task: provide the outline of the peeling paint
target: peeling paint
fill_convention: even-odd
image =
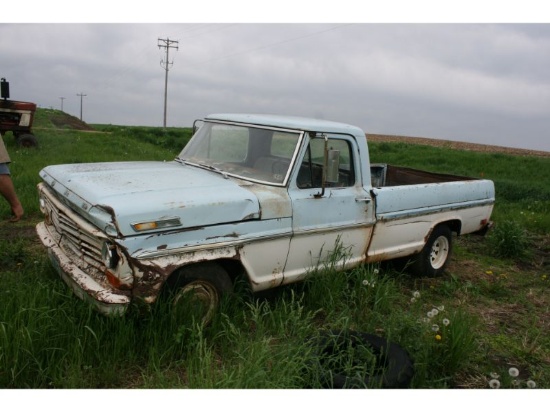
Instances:
[[[228,234],[216,236],[207,237],[206,240],[209,240],[223,238],[239,238],[240,235],[234,232]]]
[[[229,171],[206,165],[193,165],[182,158],[172,162],[131,162],[48,166],[39,173],[44,182],[38,188],[46,220],[37,226],[37,232],[59,274],[80,298],[90,301],[104,314],[123,314],[131,302],[155,303],[168,279],[187,265],[215,261],[229,268],[237,267],[244,272],[254,292],[302,280],[308,273],[321,265],[339,247],[346,251],[334,264],[341,270],[367,262],[387,260],[419,253],[436,225],[446,224],[459,233],[473,233],[489,225],[494,201],[494,185],[491,181],[431,173],[387,165],[370,165],[364,133],[357,128],[330,122],[258,116],[255,120],[264,122],[275,119],[280,123],[249,126],[259,135],[268,136],[283,131],[296,137],[295,147],[282,172],[271,169],[263,172],[266,180],[260,180],[259,175],[243,176],[252,171],[253,159],[225,166],[233,169]],[[297,174],[310,140],[321,134],[332,140],[345,140],[350,149],[350,166],[339,171],[350,179],[337,187],[325,187],[323,196],[316,196],[320,191],[318,187],[298,187]],[[222,115],[207,121],[227,125],[241,124],[239,114],[232,120]],[[261,154],[270,147],[271,140],[257,143],[254,149]],[[272,166],[282,158],[269,155],[261,166]],[[182,225],[167,224],[161,228],[159,222],[168,218]],[[144,231],[136,232],[131,226],[137,222],[144,222],[138,229]]]

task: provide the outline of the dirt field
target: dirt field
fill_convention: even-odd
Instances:
[[[529,156],[550,157],[550,152],[513,148],[498,146],[477,144],[473,143],[444,140],[439,140],[427,138],[390,135],[371,134],[367,134],[368,140],[375,142],[400,142],[414,144],[419,144],[439,147],[443,147],[462,150],[467,150],[479,152],[502,153],[507,154]]]

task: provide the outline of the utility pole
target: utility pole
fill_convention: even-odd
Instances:
[[[77,94],[77,96],[80,96],[80,119],[82,122],[83,118],[82,113],[83,101],[83,97],[84,97],[88,96],[80,92],[80,94]]]
[[[158,44],[159,50],[161,47],[165,48],[166,56],[166,60],[161,60],[160,65],[164,68],[165,72],[165,79],[164,102],[164,112],[163,127],[166,128],[167,110],[167,93],[168,75],[169,67],[174,64],[169,62],[169,49],[174,48],[178,51],[178,41],[170,40],[169,38],[163,39],[158,38]]]
[[[66,98],[64,97],[59,97],[61,100],[61,111],[63,111],[63,100]]]

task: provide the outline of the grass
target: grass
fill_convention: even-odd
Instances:
[[[549,255],[550,159],[467,152],[398,143],[378,143],[370,146],[372,160],[442,172],[490,178],[496,183],[495,229],[486,238],[472,237],[456,239],[454,257],[445,276],[437,278],[414,278],[388,265],[366,265],[344,273],[335,273],[329,260],[304,282],[254,295],[242,279],[237,282],[235,295],[222,301],[222,308],[209,327],[175,323],[162,306],[146,314],[134,311],[122,318],[105,318],[86,306],[59,280],[34,232],[34,225],[41,220],[36,192],[39,170],[47,164],[128,160],[171,160],[189,138],[190,130],[97,125],[94,132],[54,128],[46,121],[55,113],[37,111],[39,149],[18,149],[10,135],[3,137],[13,161],[11,168],[17,192],[26,210],[26,219],[16,224],[0,222],[0,388],[246,388],[279,389],[321,388],[314,369],[315,347],[310,343],[322,330],[351,329],[381,335],[405,348],[414,361],[415,372],[411,388],[488,388],[491,374],[498,374],[503,387],[525,387],[528,380],[536,382],[538,388],[550,388],[549,288],[550,284]],[[7,218],[10,213],[6,202],[0,202],[0,217]],[[518,379],[507,378],[511,366],[520,370]]]

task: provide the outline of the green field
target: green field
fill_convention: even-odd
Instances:
[[[33,228],[41,220],[36,190],[39,170],[49,164],[138,160],[172,160],[190,138],[190,129],[94,125],[92,130],[77,130],[58,121],[65,115],[55,110],[38,109],[34,131],[40,143],[37,149],[19,149],[10,133],[3,138],[10,153],[13,180],[27,215],[20,223],[8,223],[10,212],[6,201],[0,201],[0,388],[321,388],[315,339],[322,330],[349,329],[379,334],[406,349],[413,360],[415,372],[410,388],[486,388],[497,373],[501,388],[526,388],[529,380],[539,388],[550,388],[550,158],[471,152],[400,143],[371,143],[371,161],[495,180],[497,199],[493,217],[496,225],[486,237],[473,236],[456,239],[453,258],[446,275],[436,278],[414,278],[390,265],[370,265],[336,275],[328,263],[304,282],[254,296],[244,281],[237,282],[235,295],[223,301],[221,310],[209,327],[176,323],[161,305],[145,315],[133,311],[123,318],[103,318],[74,296],[53,270]],[[366,374],[365,367],[358,367],[352,358],[361,354],[348,353],[340,366],[350,374]],[[509,368],[518,368],[519,376],[509,377]]]

